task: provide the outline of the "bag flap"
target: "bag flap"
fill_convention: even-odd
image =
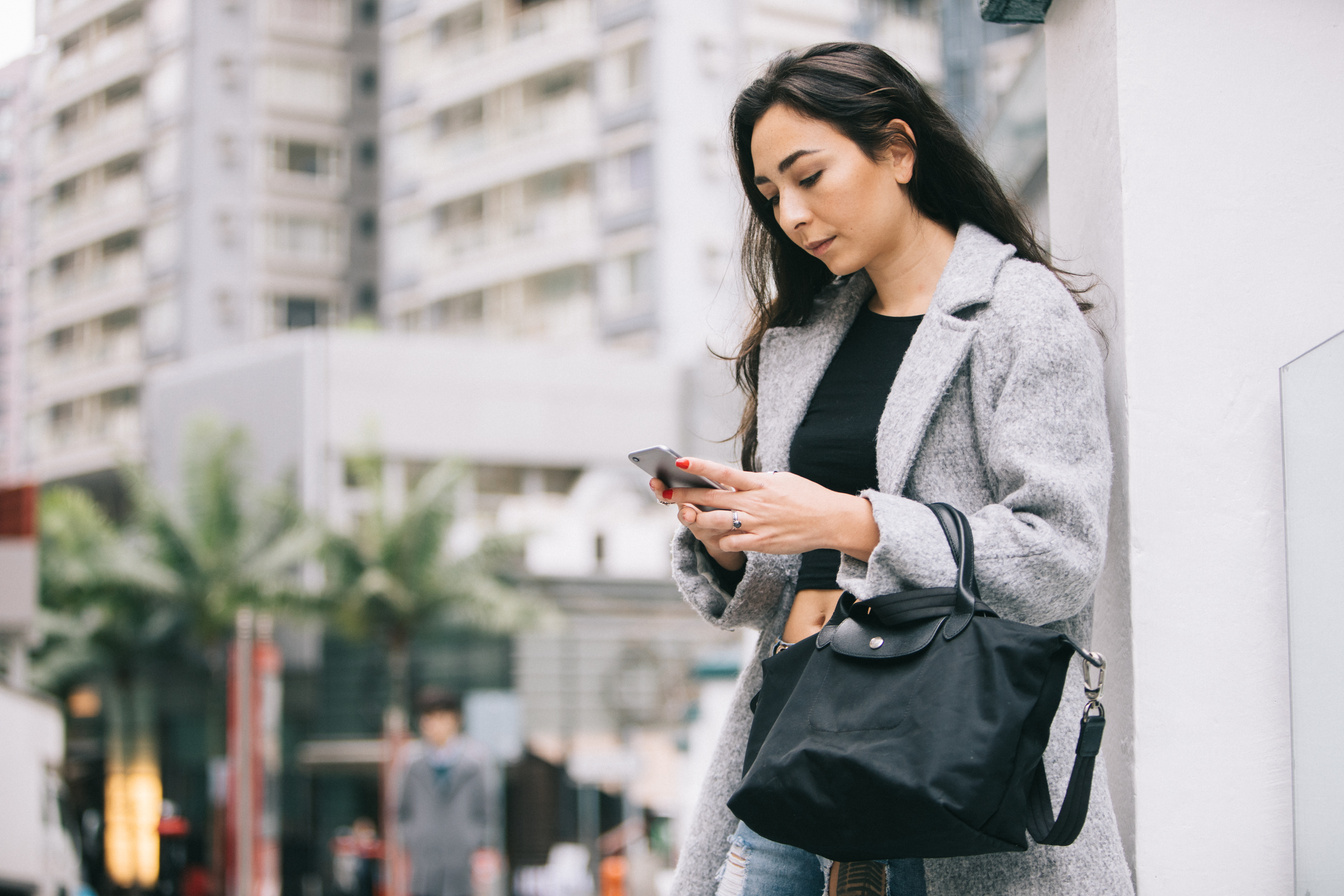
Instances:
[[[840,654],[858,658],[889,659],[918,653],[930,644],[947,617],[940,617],[898,626],[885,626],[875,621],[863,621],[853,618],[844,618],[831,632],[829,646]]]

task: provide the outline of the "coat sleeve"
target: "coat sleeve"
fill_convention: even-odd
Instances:
[[[959,506],[970,518],[975,549],[976,573],[983,599],[1003,617],[1037,625],[1076,616],[1089,601],[1104,558],[1111,463],[1100,354],[1090,331],[1066,290],[1043,267],[1011,262],[1000,276],[993,301],[1008,310],[982,325],[985,358],[971,385],[975,429],[994,502],[978,508]],[[954,579],[955,569],[943,530],[923,501],[954,500],[946,494],[915,495],[922,500],[865,490],[881,536],[867,563],[844,556],[838,583],[861,598],[903,589],[944,586]]]
[[[681,527],[673,538],[671,549],[673,578],[685,599],[704,618],[715,626],[729,630],[741,627],[764,630],[777,620],[786,601],[790,600],[799,560],[796,556],[773,556],[750,553],[742,579],[732,591],[726,590],[715,572],[715,566],[703,547],[687,528]]]

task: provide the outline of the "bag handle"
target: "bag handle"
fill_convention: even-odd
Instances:
[[[1074,842],[1086,820],[1096,759],[1099,752],[1105,725],[1104,710],[1099,699],[1104,681],[1105,660],[1100,654],[1085,650],[1066,635],[1064,640],[1084,660],[1085,690],[1088,700],[1081,721],[1073,768],[1058,815],[1054,813],[1043,761],[1037,765],[1027,791],[1027,829],[1038,844],[1064,846]],[[979,596],[974,574],[973,545],[969,521],[959,509],[944,503],[927,504],[943,528],[958,567],[955,603],[944,627],[944,637],[949,639],[960,633],[971,622]],[[1095,686],[1091,680],[1091,668],[1096,668],[1099,674]]]
[[[962,632],[973,618],[979,598],[974,571],[974,547],[970,525],[964,514],[950,505],[943,503],[931,503],[926,505],[935,515],[943,530],[957,564],[956,597],[954,605],[943,628],[943,638],[950,640]]]

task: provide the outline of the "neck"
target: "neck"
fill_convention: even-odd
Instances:
[[[944,227],[917,215],[890,251],[876,258],[865,268],[877,290],[868,307],[876,313],[891,316],[912,316],[926,314],[938,281],[955,244],[955,235]]]

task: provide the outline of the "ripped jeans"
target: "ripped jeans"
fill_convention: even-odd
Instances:
[[[831,861],[800,849],[771,841],[754,832],[743,823],[739,823],[724,865],[720,872],[717,896],[826,896]],[[887,873],[886,896],[926,896],[923,862],[920,858],[886,861]]]

